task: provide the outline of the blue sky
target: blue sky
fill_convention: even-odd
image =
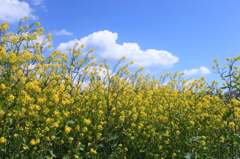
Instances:
[[[57,50],[67,53],[67,48],[72,48],[75,42],[84,43],[86,47],[82,51],[86,51],[91,48],[95,50],[93,55],[97,57],[96,61],[101,63],[103,58],[108,58],[110,64],[114,64],[123,56],[127,57],[126,62],[133,61],[136,63],[129,68],[133,72],[142,66],[145,67],[145,74],[150,73],[158,76],[169,72],[173,74],[176,71],[185,72],[185,79],[205,77],[208,84],[213,80],[219,81],[219,87],[223,83],[218,74],[211,68],[214,64],[213,59],[217,58],[222,67],[227,64],[226,57],[234,58],[240,55],[240,0],[150,0],[146,1],[142,0],[105,0],[101,1],[97,0],[75,0],[69,1],[61,0],[57,1],[49,0],[0,0],[0,24],[4,21],[8,22],[11,28],[16,29],[18,20],[24,16],[30,17],[28,23],[40,21],[45,34],[51,33],[53,37],[52,46]],[[240,64],[237,61],[236,66]]]

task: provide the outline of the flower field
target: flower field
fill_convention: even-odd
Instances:
[[[154,76],[144,75],[140,73],[144,68],[140,69],[134,73],[130,72],[127,67],[135,62],[131,61],[125,66],[118,68],[119,64],[127,57],[122,57],[111,75],[106,58],[99,64],[94,61],[95,56],[89,56],[95,51],[91,49],[85,54],[80,51],[85,45],[76,43],[74,48],[69,48],[69,53],[63,53],[55,50],[47,57],[43,57],[43,52],[53,46],[44,44],[52,40],[51,35],[46,35],[42,43],[34,42],[39,36],[43,36],[44,27],[34,28],[40,26],[39,22],[29,25],[21,25],[29,18],[25,17],[20,21],[17,33],[5,33],[9,27],[7,23],[3,23],[0,28],[0,141],[0,158],[27,158],[39,159],[50,158],[67,158],[120,159],[126,158],[133,159],[144,158],[151,159],[178,158],[223,159],[240,157],[240,101],[232,98],[228,104],[216,95],[205,95],[209,89],[214,90],[215,80],[210,88],[204,81],[203,77],[192,82],[180,77],[184,74],[173,73],[172,77],[170,72],[158,79]],[[230,89],[234,88],[239,90],[239,77],[235,76],[239,69],[230,65],[229,69],[234,72],[230,75],[236,80],[227,84],[226,88]],[[240,60],[240,55],[233,59],[227,58],[230,63]],[[167,85],[163,85],[164,79],[171,76],[171,80]],[[216,68],[220,66],[215,58]]]

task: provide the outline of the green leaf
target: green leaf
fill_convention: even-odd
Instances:
[[[112,137],[109,139],[109,141],[114,140],[119,137],[116,135]]]
[[[192,142],[200,139],[201,139],[201,136],[196,136],[198,137],[193,137],[188,140]]]
[[[67,126],[69,124],[73,124],[76,123],[72,120],[68,120],[67,122]]]
[[[82,147],[80,147],[79,150],[84,151],[84,148]]]
[[[11,126],[13,122],[12,118],[9,118],[9,122],[10,126]]]
[[[100,144],[96,147],[104,147],[103,144]]]
[[[222,89],[226,89],[228,87],[219,87]]]
[[[118,143],[116,142],[113,146],[113,148],[117,146]]]
[[[51,149],[50,153],[52,157],[57,157],[53,152]]]
[[[223,120],[225,120],[229,117],[230,117],[233,112],[234,111],[228,111],[230,112],[226,112],[223,117]]]
[[[215,115],[219,115],[221,113],[219,111],[215,111],[214,113]]]
[[[240,83],[236,83],[239,84],[233,87],[233,88],[238,89],[239,89]]]
[[[186,159],[191,159],[191,155],[192,157],[191,153],[187,153],[184,157]]]
[[[116,154],[114,153],[110,155],[109,158],[109,159],[113,159],[116,158]]]
[[[70,156],[66,155],[61,158],[63,159],[69,159],[69,157]]]
[[[23,142],[26,143],[26,139],[24,138],[23,137]],[[23,145],[24,145],[24,144],[23,143]]]

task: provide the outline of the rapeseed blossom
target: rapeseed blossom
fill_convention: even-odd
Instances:
[[[0,139],[0,143],[6,143],[7,139],[6,141],[5,137],[1,137]]]
[[[35,25],[18,26],[23,35],[17,36],[12,32],[2,36],[0,50],[1,73],[0,82],[0,135],[0,148],[4,149],[9,146],[8,153],[0,153],[0,157],[21,153],[22,156],[50,157],[59,156],[67,156],[71,158],[105,158],[107,154],[116,154],[118,158],[136,158],[139,154],[147,158],[183,158],[191,149],[191,154],[198,154],[201,159],[211,154],[210,158],[217,158],[219,153],[226,154],[231,154],[231,150],[238,152],[239,141],[236,139],[240,132],[240,111],[238,99],[232,99],[229,103],[225,103],[216,95],[205,95],[207,89],[213,92],[214,88],[205,86],[204,76],[191,82],[185,79],[180,81],[181,74],[177,72],[161,75],[159,80],[154,76],[140,74],[145,69],[141,66],[136,73],[132,73],[127,65],[134,64],[133,60],[113,73],[105,57],[100,64],[92,60],[96,57],[89,54],[95,50],[91,49],[85,55],[80,50],[86,46],[75,43],[74,48],[69,48],[69,55],[55,50],[46,58],[42,55],[42,50],[52,48],[50,44],[43,45],[39,42],[35,42],[39,35],[43,34],[44,28],[41,27],[32,32],[28,30]],[[32,46],[24,46],[21,50],[7,49],[8,44],[19,45],[22,41],[32,43]],[[8,23],[2,23],[0,30],[8,29]],[[166,76],[171,78],[167,85],[162,85]],[[44,40],[51,41],[53,37],[49,33]],[[214,59],[216,69],[219,69],[218,59]],[[238,66],[230,67],[238,72]],[[217,85],[217,81],[212,81],[212,85]],[[124,55],[119,61],[126,60]],[[47,151],[39,156],[38,152]],[[233,61],[232,58],[227,58],[228,61]],[[240,59],[240,55],[233,60]],[[225,159],[232,156],[225,155]],[[35,23],[38,27],[41,23]],[[229,86],[228,80],[225,85]],[[232,85],[237,87],[236,83]],[[195,94],[192,92],[200,92]]]

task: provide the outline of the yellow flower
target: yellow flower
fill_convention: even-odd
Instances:
[[[201,141],[202,146],[203,145],[206,145],[206,142],[205,141]]]
[[[6,141],[5,137],[1,137],[0,139],[0,143],[5,143]]]
[[[122,123],[123,122],[125,121],[125,116],[120,116],[119,119]]]
[[[14,44],[17,44],[18,40],[18,36],[15,36],[11,38],[11,42]]]
[[[96,154],[98,153],[92,148],[90,150],[91,153]]]
[[[86,128],[85,126],[82,131],[85,132],[89,131],[88,130],[87,126]]]
[[[218,62],[218,59],[214,59],[214,62]]]
[[[164,147],[160,145],[158,146],[159,150],[160,150]]]
[[[47,48],[52,48],[52,45],[48,45]]]
[[[189,121],[190,124],[193,125],[195,124],[194,121]]]
[[[83,44],[80,46],[83,48],[86,46]]]
[[[2,90],[6,89],[6,86],[2,83],[0,86],[0,87]]]
[[[227,61],[231,61],[233,59],[229,57],[226,58]]]
[[[24,16],[24,19],[27,20],[28,20],[28,16]]]
[[[40,26],[40,22],[36,22],[36,26]]]
[[[102,130],[103,129],[102,125],[99,125],[96,127],[100,130]]]
[[[233,122],[229,122],[229,126],[232,127],[236,126],[235,125],[235,123]]]
[[[50,137],[48,136],[45,138],[49,141],[50,141]]]
[[[100,133],[98,133],[97,136],[97,138],[101,138],[102,134]]]
[[[33,138],[30,142],[31,145],[35,145],[36,143],[36,142]]]
[[[80,157],[78,155],[74,155],[74,158],[77,159]]]
[[[70,133],[70,132],[72,128],[67,126],[65,126],[65,131],[67,134]]]
[[[25,150],[29,148],[27,147],[21,147]]]
[[[125,60],[127,58],[124,56],[122,56],[122,60]]]
[[[51,140],[54,140],[56,137],[57,136],[51,136]]]
[[[83,122],[88,125],[92,122],[88,119],[84,119],[84,121]]]
[[[69,140],[72,141],[75,139],[71,137],[70,138],[69,136]]]
[[[144,67],[140,67],[140,71],[143,71],[144,69]]]
[[[53,36],[51,34],[47,34],[47,38],[51,38]]]
[[[222,136],[220,137],[221,141],[224,141],[226,139]]]
[[[40,143],[40,139],[36,139],[36,144],[39,144]]]
[[[74,69],[74,66],[72,65],[71,64],[70,69]]]
[[[177,155],[178,154],[174,153],[173,152],[172,157],[176,157]]]

